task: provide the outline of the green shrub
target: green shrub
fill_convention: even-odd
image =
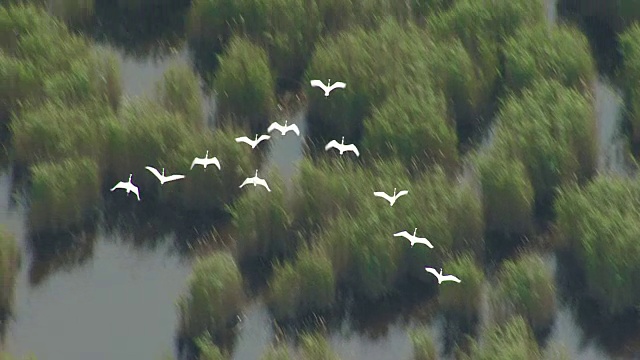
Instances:
[[[292,217],[288,214],[285,201],[284,184],[277,171],[271,171],[267,177],[271,192],[263,191],[249,191],[242,195],[229,209],[234,227],[237,232],[237,239],[236,244],[240,258],[247,258],[260,257],[268,259],[280,255],[290,255],[294,249],[293,237],[289,230],[292,223]]]
[[[474,340],[471,345],[470,356],[466,359],[483,360],[541,360],[540,350],[532,333],[525,320],[520,317],[515,317],[501,326],[493,326],[484,332],[484,340],[481,344]]]
[[[86,23],[94,15],[95,7],[95,0],[54,0],[49,3],[51,10],[51,14],[56,16],[69,23],[74,24]]]
[[[339,358],[335,352],[331,348],[330,344],[325,337],[318,333],[314,334],[305,334],[300,337],[300,347],[302,358],[304,360],[339,360]]]
[[[203,100],[201,92],[199,78],[190,67],[188,64],[172,64],[163,75],[163,79],[156,84],[156,92],[159,102],[169,111],[181,114],[188,123],[200,128],[204,125],[203,118],[204,118],[203,109]]]
[[[79,105],[72,107],[60,102],[53,102],[49,101],[39,106],[26,109],[14,118],[10,126],[16,161],[24,165],[30,165],[42,161],[54,161],[76,156],[88,157],[97,161],[100,166],[105,154],[106,140],[104,130],[107,124],[116,121],[114,114],[105,106],[101,104],[89,105]]]
[[[587,38],[576,28],[563,26],[550,28],[545,23],[531,28],[521,28],[506,43],[504,48],[505,64],[505,74],[507,86],[512,90],[517,91],[531,85],[534,81],[543,77],[557,80],[565,86],[575,88],[582,91],[588,91],[596,77],[596,69]]]
[[[32,191],[31,196],[32,200],[29,217],[30,223],[35,232],[44,230],[51,231],[65,230],[70,227],[80,225],[92,215],[99,205],[100,199],[101,180],[98,166],[95,161],[87,158],[70,158],[63,161],[54,163],[49,162],[37,164],[31,167]]]
[[[60,31],[62,32],[27,32],[19,37],[16,54],[19,59],[24,60],[31,61],[42,74],[52,74],[61,71],[68,71],[72,69],[72,65],[79,59],[89,58],[91,55],[91,46],[84,37]]]
[[[533,229],[533,213],[534,191],[526,168],[520,160],[509,158],[509,154],[504,154],[503,149],[495,149],[497,150],[480,157],[478,163],[482,191],[484,215],[488,230],[501,232],[507,234],[530,234]]]
[[[0,47],[12,56],[16,49],[18,41],[16,34],[26,34],[27,32],[36,33],[56,33],[64,32],[65,28],[59,21],[49,15],[44,7],[28,3],[17,3],[0,7]]]
[[[466,253],[457,257],[451,261],[446,262],[443,268],[448,274],[452,274],[461,279],[461,283],[457,284],[444,285],[439,287],[439,303],[441,308],[448,314],[467,321],[471,321],[477,318],[480,310],[480,301],[482,293],[482,289],[485,277],[483,271],[469,254]]]
[[[382,157],[397,157],[406,164],[417,164],[425,166],[437,163],[447,166],[453,166],[457,161],[457,136],[451,122],[447,116],[446,102],[442,93],[432,90],[429,84],[414,86],[410,88],[402,88],[390,95],[383,104],[373,110],[371,118],[365,120],[365,133],[363,141],[363,148],[374,155]]]
[[[225,356],[218,346],[215,345],[208,336],[200,336],[195,340],[199,353],[198,360],[226,360],[228,357]]]
[[[576,91],[565,87],[555,80],[537,81],[520,95],[509,97],[502,105],[498,114],[498,123],[494,142],[497,147],[505,147],[499,151],[511,154],[522,161],[527,168],[535,194],[536,204],[548,204],[557,186],[577,179],[582,181],[589,178],[595,171],[596,142],[594,109],[590,99]]]
[[[640,88],[638,85],[640,81],[640,26],[636,24],[629,28],[619,36],[620,50],[622,54],[622,71],[623,85],[627,100],[627,105],[632,131],[631,137],[633,142],[636,143],[640,141]]]
[[[535,254],[527,254],[515,261],[507,260],[502,264],[498,283],[493,292],[495,309],[498,317],[503,318],[516,314],[528,320],[533,329],[542,329],[551,325],[556,307],[555,297],[556,291],[554,277],[540,256]]]
[[[18,105],[33,96],[38,96],[41,92],[41,75],[30,61],[21,61],[11,57],[7,56],[0,52],[0,114],[6,116],[8,121],[9,114],[14,113],[19,109]]]
[[[261,356],[261,360],[290,360],[292,359],[291,355],[287,346],[282,344],[276,345],[270,345]]]
[[[413,360],[438,360],[438,353],[432,332],[427,328],[421,328],[419,329],[413,329],[409,332],[409,336],[412,344],[413,350]]]
[[[215,253],[198,261],[195,265],[188,281],[188,289],[186,294],[181,297],[178,304],[180,311],[180,329],[182,334],[190,338],[194,339],[204,334],[208,331],[212,334],[217,334],[224,331],[240,310],[243,297],[243,279],[234,260],[229,253]]]
[[[268,119],[275,106],[275,85],[274,78],[271,72],[267,55],[263,49],[247,40],[242,38],[234,38],[225,52],[220,58],[220,66],[215,79],[214,88],[218,96],[218,112],[223,117],[231,117],[236,124],[250,128],[253,132],[257,132],[268,125]]]
[[[640,196],[640,185],[634,180],[604,177],[596,178],[583,189],[573,186],[562,190],[555,204],[556,220],[559,235],[563,241],[571,246],[585,274],[588,294],[599,302],[607,313],[614,315],[622,313],[640,303],[640,295],[636,290],[640,284],[640,279],[635,275],[640,269],[638,262],[634,260],[640,255],[640,243],[636,240],[640,234],[640,221],[637,200]]]
[[[19,246],[14,236],[11,234],[4,228],[0,228],[0,282],[1,280],[0,312],[5,313],[10,312],[14,301],[15,287],[21,261],[21,255]]]

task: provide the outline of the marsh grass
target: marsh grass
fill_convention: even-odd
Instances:
[[[448,274],[455,274],[462,282],[459,284],[444,284],[439,287],[439,296],[438,298],[440,307],[450,316],[468,323],[472,322],[478,318],[482,293],[482,289],[485,278],[483,270],[469,253],[464,253],[446,262],[443,267]]]
[[[554,276],[538,254],[526,254],[516,260],[506,260],[501,266],[497,285],[493,292],[492,302],[499,323],[505,322],[507,318],[516,315],[522,316],[535,331],[547,328],[551,325],[556,308],[556,290]]]
[[[54,0],[49,3],[51,14],[61,19],[70,24],[77,25],[86,23],[93,17],[95,10],[95,0]]]
[[[274,345],[270,345],[263,353],[260,360],[291,360],[292,356],[286,344],[276,344]]]
[[[275,108],[276,103],[275,90],[275,79],[272,74],[267,54],[264,49],[245,38],[237,37],[231,40],[229,45],[219,59],[220,67],[216,73],[213,87],[217,94],[217,101],[218,111],[221,117],[241,127],[245,127],[256,133],[264,130],[268,124],[268,120]]]
[[[66,159],[62,161],[53,163],[51,162],[39,163],[31,167],[31,203],[29,217],[30,226],[35,232],[46,231],[58,231],[81,225],[87,220],[92,218],[101,201],[100,190],[102,184],[97,163],[93,159],[79,157]]]
[[[503,325],[494,325],[488,328],[484,333],[484,340],[481,344],[476,340],[472,341],[470,354],[461,358],[465,360],[511,360],[515,359],[530,360],[540,360],[541,356],[539,347],[535,339],[531,330],[523,318],[518,316],[513,318]]]
[[[159,102],[163,106],[169,111],[181,114],[187,122],[197,128],[201,128],[204,124],[203,101],[199,78],[188,64],[178,63],[174,63],[164,72],[162,80],[156,84],[156,96]]]
[[[409,334],[410,340],[412,344],[413,350],[413,360],[435,360],[439,359],[436,344],[436,342],[432,333],[428,328],[424,327],[425,328],[417,328],[410,330]]]
[[[211,340],[208,336],[199,336],[195,341],[197,349],[199,353],[197,359],[200,360],[225,360],[229,357],[215,344]]]
[[[313,334],[303,334],[300,339],[300,354],[303,360],[338,360],[340,359],[331,347],[331,346],[327,339],[321,333],[315,333]]]
[[[194,339],[208,332],[213,335],[223,333],[229,324],[240,310],[244,298],[242,277],[232,256],[228,253],[218,252],[199,260],[195,265],[188,281],[188,290],[179,300],[178,305],[180,312],[180,333],[188,338]]]
[[[625,94],[631,127],[631,139],[634,144],[640,142],[640,89],[638,85],[640,78],[640,51],[640,25],[634,24],[624,31],[619,37],[620,50],[622,54],[622,82]]]
[[[21,255],[19,246],[14,236],[3,227],[0,230],[0,285],[2,290],[0,294],[0,313],[2,314],[2,318],[12,310],[12,306],[14,301],[15,287],[17,277],[21,261]]]

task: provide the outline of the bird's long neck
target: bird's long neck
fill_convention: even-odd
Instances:
[[[344,145],[344,135],[341,140],[341,145]]]
[[[162,168],[162,175],[164,178],[165,174],[165,170],[166,169]]]
[[[416,236],[417,228],[415,228],[414,231],[413,236],[415,237]]]
[[[330,87],[330,83],[331,83],[330,79],[328,79],[328,85],[326,86]]]
[[[285,120],[284,125],[284,127],[287,127],[287,120]]]
[[[132,175],[133,174],[130,174],[128,182],[131,183]]]
[[[440,272],[440,276],[444,275],[443,274],[443,271],[441,267]]]
[[[206,152],[205,158],[208,158],[208,149]]]
[[[258,135],[256,134],[254,138],[254,141],[257,141]]]
[[[258,169],[257,171],[256,169],[254,177],[258,178],[257,177]]]
[[[395,198],[396,193],[396,189],[398,188],[394,188],[394,192],[393,195]]]

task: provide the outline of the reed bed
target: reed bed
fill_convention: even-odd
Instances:
[[[163,77],[156,85],[156,96],[158,101],[166,110],[180,114],[189,124],[199,129],[203,128],[204,124],[203,101],[199,78],[188,64],[177,63],[179,64],[173,64],[164,72]]]
[[[515,317],[506,323],[500,326],[494,325],[488,328],[484,334],[484,341],[480,343],[474,340],[471,345],[471,349],[469,354],[460,358],[467,360],[511,360],[515,359],[532,360],[541,360],[541,353],[538,345],[531,330],[524,319],[520,317]]]
[[[303,360],[339,360],[338,355],[332,350],[329,342],[322,334],[318,333],[312,334],[305,334],[300,337],[300,352]]]
[[[293,359],[291,354],[288,348],[285,344],[278,344],[274,345],[270,345],[263,353],[260,359],[263,360],[289,360]]]
[[[410,330],[409,335],[410,339],[413,349],[413,360],[435,360],[439,359],[436,344],[436,342],[432,333],[429,329],[425,327],[426,328],[417,328]]]
[[[479,263],[468,253],[464,253],[444,263],[443,269],[446,269],[446,273],[452,274],[461,279],[465,279],[459,284],[444,284],[439,287],[439,296],[438,294],[439,305],[448,316],[459,319],[469,323],[477,319],[480,312],[480,302],[485,275]]]
[[[626,96],[626,100],[628,111],[629,122],[631,126],[631,141],[635,144],[640,143],[640,87],[637,86],[640,79],[640,60],[638,60],[640,55],[640,25],[634,24],[624,31],[619,37],[620,50],[622,54],[622,68],[623,88]]]
[[[14,301],[15,293],[15,287],[21,261],[21,254],[19,246],[14,236],[3,227],[0,230],[0,285],[1,289],[0,296],[0,312],[3,316],[11,312]]]

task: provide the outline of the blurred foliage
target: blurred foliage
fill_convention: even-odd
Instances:
[[[16,282],[22,257],[19,245],[14,235],[8,232],[5,226],[1,226],[0,231],[0,312],[4,315],[11,312],[14,301]],[[0,359],[3,359],[3,355],[0,353]]]
[[[260,360],[291,360],[292,358],[288,348],[287,348],[286,344],[277,344],[275,345],[270,345],[263,353]]]
[[[500,326],[495,325],[486,330],[483,337],[484,341],[480,343],[474,340],[471,345],[470,355],[461,357],[467,360],[541,360],[540,350],[531,330],[524,319],[520,317],[514,317],[506,323]]]
[[[427,328],[417,328],[410,330],[409,335],[412,344],[413,350],[413,360],[438,360],[438,353],[435,340],[432,332]]]
[[[339,360],[339,358],[335,352],[331,348],[331,346],[327,339],[320,333],[316,333],[312,334],[303,334],[300,338],[300,349],[302,360]]]
[[[203,99],[198,76],[189,65],[181,63],[174,63],[165,70],[162,80],[156,84],[156,95],[158,100],[168,111],[177,113],[183,116],[187,122],[197,128],[202,128],[204,124]]]
[[[622,70],[622,83],[625,94],[629,121],[631,125],[631,139],[634,144],[640,143],[640,85],[640,47],[640,25],[634,24],[619,36],[620,50],[622,54],[623,61]]]
[[[482,294],[482,290],[485,277],[483,270],[471,255],[465,252],[450,260],[442,267],[446,269],[446,273],[455,274],[462,282],[458,284],[448,283],[441,284],[439,288],[439,306],[450,316],[470,322],[478,318],[480,311],[480,301]]]

